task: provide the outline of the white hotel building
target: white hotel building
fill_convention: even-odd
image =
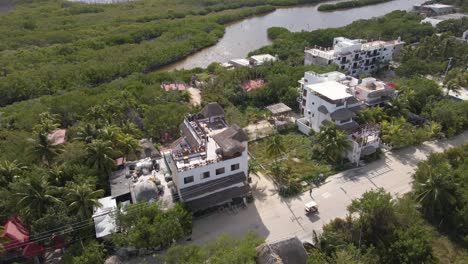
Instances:
[[[328,122],[334,123],[339,128],[347,132],[352,143],[352,149],[346,155],[351,162],[358,162],[362,156],[374,153],[380,144],[380,140],[377,127],[369,125],[361,126],[353,119],[358,111],[367,106],[377,105],[394,95],[394,88],[373,78],[366,78],[360,81],[357,79],[339,72],[331,72],[324,74],[318,74],[314,72],[306,72],[303,78],[299,82],[301,86],[297,89],[300,94],[298,98],[299,106],[303,117],[296,121],[299,130],[307,136],[311,131],[320,132],[320,127]]]
[[[397,40],[389,41],[375,41],[367,42],[361,39],[356,39],[352,40],[344,37],[336,37],[333,41],[333,49],[317,47],[305,49],[305,65],[316,64],[326,65],[335,64],[339,66],[339,69],[346,72],[346,74],[355,76],[362,73],[369,73],[377,70],[379,66],[392,60],[401,50],[404,44],[399,37]]]
[[[180,127],[181,137],[172,144],[170,152],[165,153],[165,159],[171,169],[175,187],[180,200],[186,203],[192,211],[200,211],[218,205],[233,201],[233,199],[244,199],[250,192],[248,181],[248,138],[244,131],[236,125],[230,126],[225,122],[223,109],[216,103],[209,103],[200,113],[186,116]]]

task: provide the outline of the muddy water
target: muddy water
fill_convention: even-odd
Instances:
[[[163,70],[186,69],[197,67],[206,67],[212,62],[226,62],[234,58],[243,58],[251,51],[271,43],[267,37],[267,30],[269,27],[278,26],[287,28],[292,31],[311,30],[343,26],[360,19],[367,19],[378,16],[381,16],[395,10],[410,10],[414,4],[420,4],[427,0],[395,0],[387,3],[357,8],[331,12],[319,12],[317,9],[318,5],[311,5],[286,8],[281,8],[271,13],[264,15],[246,19],[230,25],[226,28],[225,34],[216,45],[210,47],[202,50],[180,61],[163,68]],[[331,3],[340,1],[331,1]]]

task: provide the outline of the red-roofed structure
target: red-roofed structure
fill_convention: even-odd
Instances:
[[[241,85],[244,90],[248,92],[252,90],[254,90],[263,86],[264,86],[265,82],[263,79],[257,79],[253,80],[249,80],[243,81]]]
[[[41,255],[42,253],[46,248],[42,245],[37,244],[33,242],[29,242],[31,243],[28,243],[24,249],[23,248],[22,255],[25,257],[33,257]]]
[[[23,246],[25,242],[29,241],[29,232],[21,221],[17,216],[13,216],[8,219],[4,226],[4,230],[0,237],[4,237],[8,238],[8,242],[3,244],[4,249],[9,251],[14,250]]]
[[[65,143],[65,141],[66,129],[57,129],[53,131],[48,135],[48,139],[53,142],[54,145],[59,145]]]

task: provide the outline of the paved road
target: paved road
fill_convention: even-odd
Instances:
[[[344,217],[346,213],[346,208],[350,203],[352,199],[359,197],[365,192],[372,189],[382,187],[396,196],[403,194],[411,190],[411,176],[414,172],[418,162],[426,158],[430,152],[439,152],[450,147],[468,142],[468,130],[464,133],[450,140],[426,143],[420,146],[410,147],[397,151],[385,153],[383,158],[364,167],[337,174],[328,178],[327,183],[314,190],[311,198],[308,191],[299,196],[292,198],[282,198],[277,194],[271,181],[265,176],[253,176],[253,190],[255,201],[245,209],[241,209],[231,212],[216,213],[194,221],[194,226],[192,239],[196,243],[202,243],[214,240],[219,234],[226,233],[233,236],[240,236],[251,230],[257,233],[268,241],[275,241],[292,236],[297,236],[301,239],[310,239],[313,230],[320,231],[323,225],[337,217]],[[304,214],[304,204],[313,199],[320,205],[319,214],[309,217]]]

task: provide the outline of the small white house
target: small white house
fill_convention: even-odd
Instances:
[[[269,54],[263,54],[259,55],[255,55],[250,57],[249,60],[250,64],[254,66],[262,65],[267,62],[273,62],[277,60],[277,58]]]
[[[228,63],[234,67],[246,67],[250,66],[250,61],[247,59],[242,58],[240,59],[233,59],[228,62]]]

